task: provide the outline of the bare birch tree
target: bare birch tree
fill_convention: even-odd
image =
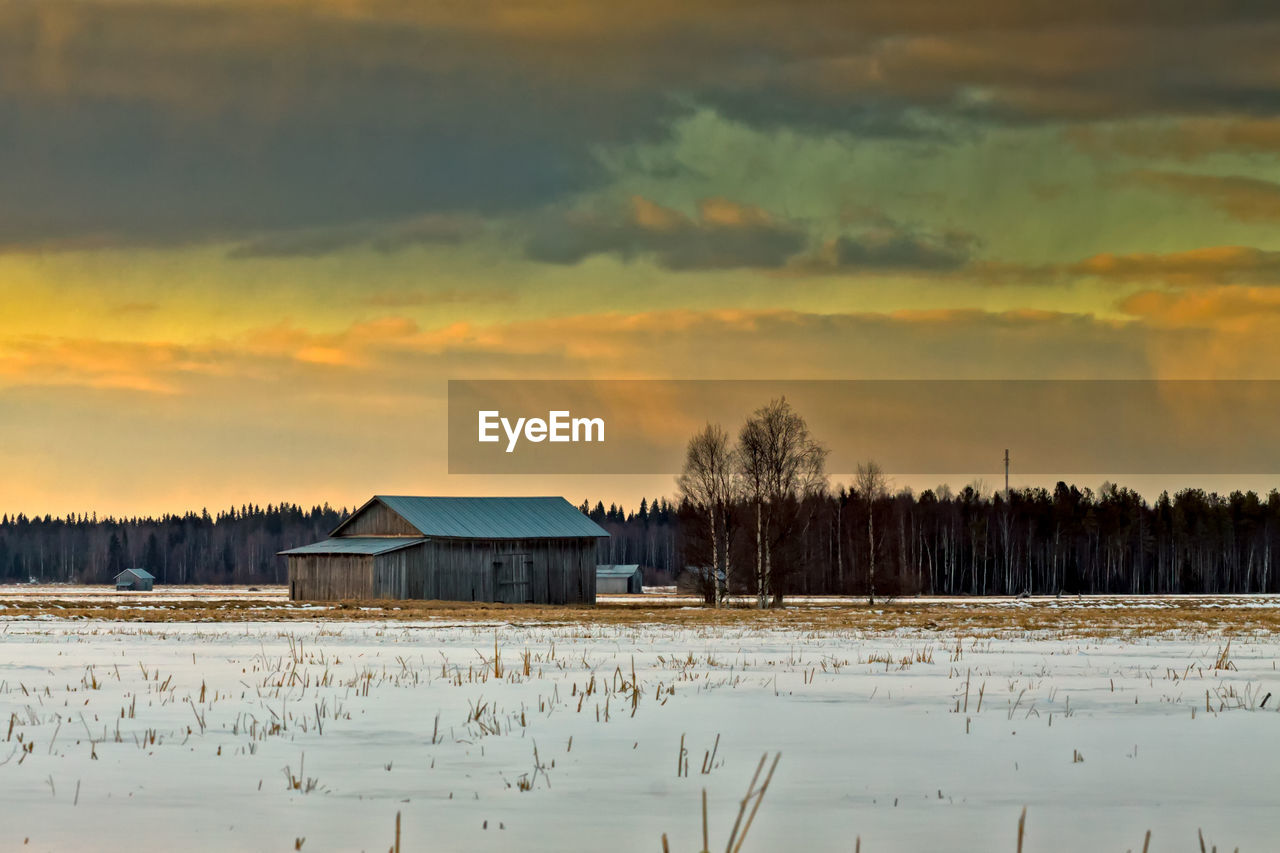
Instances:
[[[783,397],[756,410],[740,431],[737,459],[744,492],[755,510],[756,544],[756,589],[759,608],[767,607],[771,595],[775,594],[773,582],[773,524],[775,513],[789,500],[800,501],[826,491],[825,461],[828,451],[812,437],[805,421]]]
[[[879,464],[873,461],[858,464],[854,480],[854,489],[867,504],[869,563],[868,577],[869,581],[869,605],[875,605],[875,578],[877,547],[874,522],[875,503],[888,495],[888,480]]]
[[[689,440],[682,472],[677,479],[678,494],[706,515],[710,543],[712,580],[715,584],[717,606],[724,606],[728,597],[731,570],[728,558],[728,514],[736,495],[735,451],[729,436],[720,426],[709,423]]]

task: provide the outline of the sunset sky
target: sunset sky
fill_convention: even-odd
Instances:
[[[547,493],[630,501],[671,490],[670,478],[449,477],[446,472],[444,400],[448,378],[1280,378],[1280,5],[1273,2],[1041,2],[1037,0],[789,2],[785,0],[485,2],[379,0],[0,0],[0,511],[146,513],[284,501],[351,505],[379,493]]]

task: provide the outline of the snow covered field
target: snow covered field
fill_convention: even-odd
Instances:
[[[318,621],[148,624],[40,618],[0,616],[0,850],[388,850],[402,814],[402,850],[660,850],[665,832],[674,851],[701,850],[701,790],[708,792],[711,850],[723,848],[761,755],[782,755],[742,850],[851,850],[860,836],[862,851],[1013,851],[1019,812],[1027,807],[1025,851],[1140,850],[1149,828],[1152,851],[1199,849],[1197,831],[1220,850],[1265,851],[1280,847],[1280,671],[1280,639],[1262,630],[1231,638],[1193,627],[1145,637],[1084,637],[1061,631],[1012,631],[977,637],[919,629],[872,632],[746,624]]]

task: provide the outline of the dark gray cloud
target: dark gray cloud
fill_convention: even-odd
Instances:
[[[546,263],[573,264],[595,255],[609,254],[628,260],[645,256],[664,268],[681,271],[707,269],[780,268],[804,248],[808,240],[804,231],[794,224],[777,220],[757,208],[736,204],[723,199],[704,199],[696,219],[645,200],[636,198],[628,215],[573,214],[539,219],[525,248],[528,258]]]
[[[402,220],[436,212],[490,215],[538,207],[596,184],[602,176],[591,146],[652,137],[675,108],[663,93],[641,90],[619,103],[608,91],[587,85],[556,86],[533,76],[493,44],[477,45],[463,35],[247,5],[208,7],[138,4],[49,4],[0,6],[0,208],[0,247],[75,247],[107,244],[172,245],[205,240],[241,240],[281,229],[317,235],[364,222]],[[49,31],[66,30],[51,43]]]
[[[936,232],[901,223],[874,209],[853,209],[846,218],[854,232],[843,234],[815,252],[810,246],[810,236],[801,224],[776,218],[760,208],[715,198],[701,200],[696,216],[689,216],[636,196],[626,213],[577,212],[537,218],[525,248],[527,257],[544,263],[575,264],[591,256],[608,254],[628,261],[648,257],[661,267],[673,270],[748,268],[788,268],[799,273],[861,272],[874,273],[912,272],[926,274],[952,273],[968,268],[980,243],[974,235],[956,230]]]
[[[703,106],[750,125],[941,141],[997,123],[1066,122],[1145,116],[1280,115],[1280,70],[1273,53],[1280,36],[1280,5],[1267,2],[1071,3],[1004,0],[796,4],[791,2],[600,2],[424,4],[382,0],[346,4],[228,1],[212,4],[101,0],[43,0],[0,5],[0,248],[178,244],[206,240],[250,241],[279,230],[310,233],[444,212],[496,216],[537,210],[598,186],[609,177],[595,158],[600,149],[662,139],[677,118]],[[722,258],[749,255],[753,265],[767,265],[790,243],[770,231],[763,245],[729,245],[706,256],[684,246],[631,248],[626,235],[614,234],[612,252],[656,251],[680,269],[722,264]]]
[[[898,225],[873,229],[853,236],[842,236],[835,241],[834,264],[840,269],[889,272],[894,271],[943,272],[959,270],[968,264],[977,245],[976,238],[968,234],[954,231],[935,234],[914,231]]]

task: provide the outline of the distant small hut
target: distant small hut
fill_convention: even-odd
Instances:
[[[676,582],[677,592],[686,595],[699,595],[708,604],[714,603],[716,599],[716,589],[718,585],[723,585],[725,578],[723,570],[713,571],[710,567],[694,566],[687,566],[676,574]]]
[[[379,495],[370,500],[334,529],[326,540],[279,552],[287,558],[291,600],[387,599],[418,599],[549,604],[594,603],[596,594],[596,553],[598,540],[609,534],[562,497],[451,497]]]
[[[144,569],[136,568],[131,568],[123,571],[115,577],[116,591],[152,591],[155,577]]]
[[[598,564],[596,568],[596,593],[615,594],[639,594],[643,592],[643,575],[639,564]]]

